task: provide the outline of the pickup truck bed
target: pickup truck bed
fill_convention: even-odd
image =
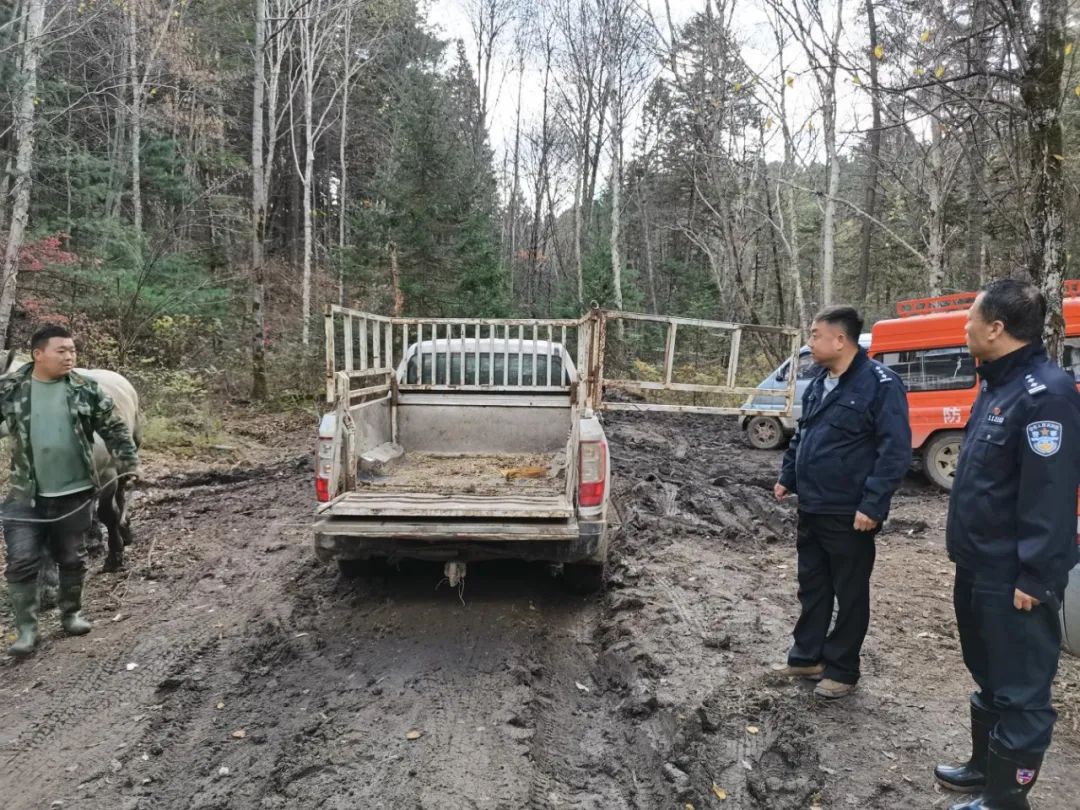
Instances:
[[[378,466],[377,470],[361,474],[354,491],[345,494],[333,505],[333,516],[344,518],[394,518],[424,520],[436,515],[444,519],[483,519],[568,520],[574,517],[574,507],[565,494],[565,454],[461,454],[407,453]]]
[[[562,494],[565,489],[566,456],[564,452],[521,454],[450,454],[410,452],[390,461],[375,471],[363,473],[357,483],[358,491],[376,491],[385,495],[390,492],[475,495]]]

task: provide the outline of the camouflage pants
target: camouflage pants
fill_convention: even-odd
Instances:
[[[82,572],[86,570],[86,539],[93,515],[93,489],[56,498],[38,497],[34,506],[21,505],[9,500],[3,507],[3,526],[7,557],[5,577],[9,583],[25,583],[37,580],[43,554],[48,551],[61,570]],[[44,523],[22,522],[26,517],[39,520],[62,519]]]

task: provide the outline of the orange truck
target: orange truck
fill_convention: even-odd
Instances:
[[[869,354],[898,373],[907,387],[914,454],[929,480],[947,490],[951,488],[964,429],[978,391],[976,363],[966,349],[964,326],[968,311],[977,293],[959,293],[947,296],[900,301],[897,305],[897,318],[880,321],[873,325]],[[1080,383],[1080,281],[1066,281],[1065,286],[1064,314],[1066,325],[1066,345],[1064,366]]]

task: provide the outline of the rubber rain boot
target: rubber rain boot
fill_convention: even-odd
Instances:
[[[968,762],[958,766],[938,765],[934,771],[937,781],[948,790],[961,793],[978,793],[985,789],[988,751],[990,735],[998,720],[998,715],[981,707],[973,701],[970,705],[970,717],[972,752]]]
[[[981,796],[970,801],[952,806],[949,810],[1032,810],[1027,796],[1036,783],[1043,759],[1043,753],[1011,751],[992,738],[989,747],[986,788]]]
[[[37,581],[26,583],[9,583],[8,586],[18,638],[8,649],[8,654],[17,657],[25,657],[33,654],[38,642],[38,614],[39,606]]]
[[[71,572],[61,571],[59,575],[59,584],[58,605],[61,615],[61,624],[65,632],[71,635],[84,635],[90,632],[92,628],[91,623],[81,616],[81,606],[84,576],[82,572]]]

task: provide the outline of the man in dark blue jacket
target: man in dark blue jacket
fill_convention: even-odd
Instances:
[[[968,421],[951,496],[947,526],[947,552],[956,565],[954,601],[963,658],[979,689],[971,696],[972,758],[960,767],[939,766],[934,773],[943,787],[982,796],[954,806],[953,810],[1027,810],[1027,795],[1038,776],[1056,716],[1051,704],[1051,686],[1059,661],[1060,629],[1057,615],[1070,571],[1077,562],[1077,489],[1080,484],[1080,399],[1074,378],[1050,361],[1040,339],[1046,315],[1046,302],[1036,286],[1008,278],[991,283],[977,298],[969,312],[966,330],[968,349],[977,360],[982,385]]]
[[[806,389],[799,427],[786,453],[774,496],[779,500],[797,492],[799,510],[797,540],[799,596],[802,611],[793,632],[794,644],[789,652],[787,675],[821,679],[814,693],[829,700],[847,696],[859,679],[860,652],[870,621],[870,580],[876,556],[875,537],[890,510],[891,498],[911,463],[911,437],[905,388],[895,373],[868,357],[857,341],[864,323],[855,309],[841,305],[824,309],[813,321],[809,344],[814,361],[823,368]],[[835,598],[838,608],[835,625],[829,633]]]

